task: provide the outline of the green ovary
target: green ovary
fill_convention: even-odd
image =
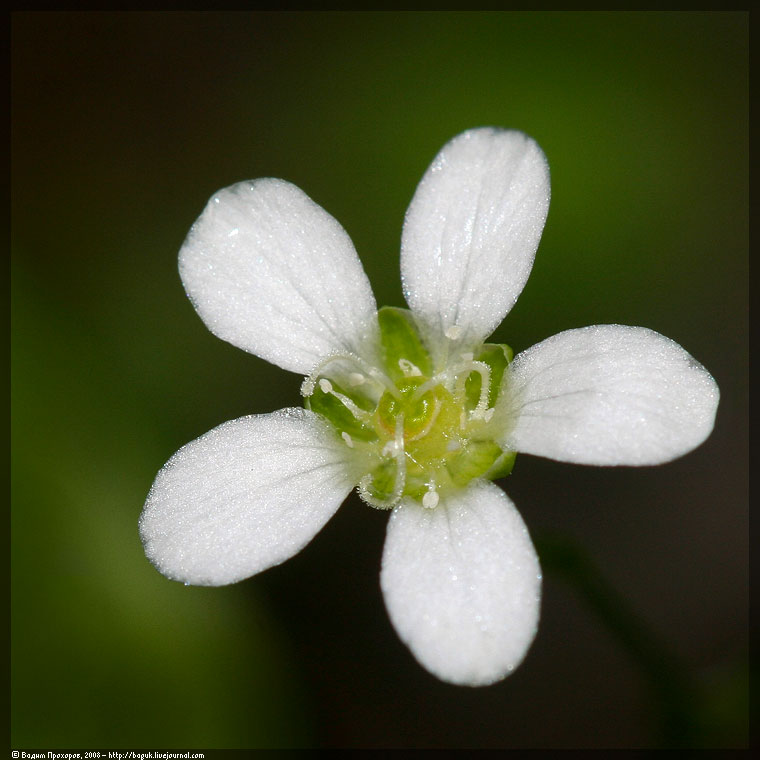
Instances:
[[[404,310],[385,308],[379,312],[384,365],[375,378],[359,370],[346,376],[344,364],[342,376],[325,365],[312,382],[312,392],[306,397],[306,406],[329,420],[345,443],[365,460],[367,473],[358,485],[362,498],[374,507],[391,508],[403,497],[417,499],[426,507],[436,507],[441,496],[480,477],[492,479],[510,474],[515,456],[513,452],[504,452],[494,440],[494,429],[490,423],[505,369],[511,358],[511,350],[507,346],[483,345],[475,358],[468,354],[451,361],[444,370],[433,375],[430,356],[423,346],[410,313]],[[486,391],[481,390],[484,381],[489,382]]]

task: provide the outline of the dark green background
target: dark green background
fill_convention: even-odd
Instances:
[[[211,336],[193,311],[177,278],[175,254],[211,192],[242,179],[276,175],[296,183],[340,221],[352,237],[381,304],[402,305],[397,255],[403,213],[425,168],[444,141],[470,126],[497,125],[524,130],[542,145],[552,170],[552,207],[529,285],[495,337],[519,350],[566,328],[613,322],[648,326],[678,341],[713,373],[723,393],[714,434],[699,450],[672,464],[646,469],[585,469],[522,455],[505,486],[536,538],[556,531],[589,551],[601,573],[679,661],[688,677],[694,730],[683,742],[735,746],[746,742],[747,520],[748,15],[744,13],[299,13],[18,13],[12,23],[13,556],[13,747],[248,747],[281,746],[545,747],[658,745],[658,700],[640,666],[573,588],[547,571],[541,629],[527,660],[511,678],[478,691],[441,684],[419,667],[394,634],[383,608],[377,576],[386,518],[352,497],[302,555],[247,582],[221,589],[187,588],[164,579],[144,560],[136,522],[155,472],[178,447],[226,419],[297,404],[300,379]]]

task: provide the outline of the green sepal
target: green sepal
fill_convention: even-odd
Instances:
[[[371,479],[367,487],[370,496],[382,502],[388,500],[393,496],[396,486],[396,482],[398,467],[398,463],[395,458],[386,459],[371,472]]]
[[[484,477],[490,480],[496,480],[510,475],[513,469],[516,458],[517,452],[507,451],[502,453],[500,457],[496,460],[491,468],[485,473]]]
[[[414,499],[421,500],[424,495],[429,489],[428,484],[429,478],[425,472],[415,473],[407,472],[407,476],[404,491],[404,495],[408,496]]]
[[[337,398],[332,394],[324,392],[317,383],[312,394],[305,399],[305,407],[319,414],[328,420],[339,433],[346,432],[354,439],[365,441],[376,441],[378,436],[373,426],[364,424],[354,416],[350,410]],[[335,391],[347,396],[361,408],[365,408],[368,404],[368,400],[358,394],[348,394],[333,382],[332,386]]]
[[[430,377],[432,369],[431,359],[420,338],[410,310],[393,307],[381,307],[378,312],[383,358],[386,369],[391,378],[395,381],[402,379],[406,376],[399,366],[399,360],[404,358],[419,369],[423,376]]]
[[[466,486],[471,480],[485,475],[494,465],[503,453],[501,449],[494,441],[484,440],[470,440],[460,452],[448,462],[447,467],[452,481],[459,486]]]
[[[417,399],[412,400],[417,389],[425,382],[425,378],[421,376],[406,378],[397,382],[397,387],[400,395],[399,399],[387,391],[381,398],[377,406],[376,417],[378,423],[386,434],[394,436],[396,420],[400,414],[404,414],[403,430],[405,436],[414,436],[422,431],[430,421],[436,407],[436,403],[446,401],[442,396],[447,393],[439,386],[426,392]]]
[[[512,348],[505,344],[484,344],[480,352],[474,356],[474,360],[485,363],[491,370],[488,407],[494,407],[500,389],[505,369],[512,360],[514,354]],[[480,373],[474,372],[469,375],[465,385],[465,391],[469,408],[474,408],[479,403],[482,379]]]

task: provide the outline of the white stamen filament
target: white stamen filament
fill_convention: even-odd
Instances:
[[[329,356],[317,364],[308,376],[303,381],[300,391],[302,396],[306,398],[312,395],[319,378],[325,368],[334,362],[343,360],[354,364],[364,373],[354,372],[349,375],[349,383],[353,384],[352,379],[361,376],[364,380],[367,376],[373,379],[396,398],[400,398],[400,394],[394,383],[383,373],[353,353],[337,353]]]
[[[365,475],[359,482],[357,487],[363,500],[372,506],[381,509],[390,509],[396,506],[400,500],[406,484],[406,467],[403,432],[404,426],[404,414],[400,414],[396,419],[395,436],[393,441],[389,441],[384,448],[382,453],[391,453],[397,464],[396,477],[392,494],[386,499],[378,499],[370,494],[369,490],[372,480],[372,472]]]
[[[353,400],[341,393],[331,390],[329,394],[336,398],[350,411],[354,418],[361,422],[370,422],[373,416],[372,413],[361,409]]]
[[[418,387],[417,388],[411,398],[412,401],[415,401],[422,397],[425,393],[439,385],[442,386],[448,390],[451,383],[452,377],[447,369],[442,373],[436,375]]]
[[[371,420],[373,414],[359,408],[353,400],[341,393],[334,390],[331,382],[325,378],[320,378],[318,384],[323,393],[331,395],[338,399],[351,413],[359,422],[367,422]]]
[[[473,419],[482,418],[487,408],[490,391],[490,385],[491,371],[489,366],[485,362],[479,361],[469,361],[457,366],[454,369],[458,377],[456,387],[457,394],[464,397],[464,390],[467,379],[473,371],[478,372],[481,376],[481,386],[478,404],[471,414]]]
[[[418,440],[426,436],[430,431],[434,425],[440,413],[442,404],[438,398],[434,398],[434,408],[429,420],[423,429],[415,435],[407,438],[409,442]]]

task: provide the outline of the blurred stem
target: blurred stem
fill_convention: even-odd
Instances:
[[[628,653],[644,675],[649,685],[658,714],[662,744],[666,747],[697,747],[699,729],[697,688],[686,669],[676,656],[645,624],[622,595],[615,590],[602,576],[588,554],[570,538],[555,534],[539,536],[535,543],[544,571],[570,584],[593,612]]]

